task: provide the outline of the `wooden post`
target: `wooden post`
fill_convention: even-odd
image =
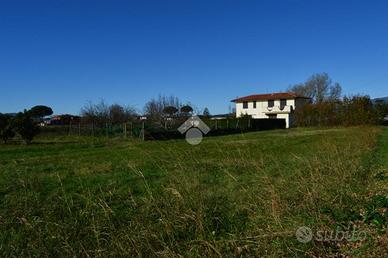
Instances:
[[[94,120],[92,123],[92,135],[94,138]]]
[[[124,138],[127,138],[127,122],[126,124],[125,122],[123,126],[125,127],[123,127],[124,133]]]
[[[73,121],[73,119],[70,119],[69,130],[69,137],[71,133],[71,121]]]
[[[133,137],[133,122],[130,122],[130,133],[132,139]]]
[[[108,122],[106,122],[106,137],[108,137]]]
[[[229,128],[229,119],[226,120],[227,128],[228,130]]]
[[[145,134],[144,136],[145,132],[145,124],[143,120],[142,125],[142,139],[144,142],[145,136]]]
[[[79,121],[78,128],[78,135],[81,136],[81,124]]]
[[[215,128],[217,131],[218,127],[218,122],[216,118],[215,123]]]

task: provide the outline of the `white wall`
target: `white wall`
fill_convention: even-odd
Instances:
[[[252,118],[268,118],[268,116],[264,113],[269,112],[268,107],[268,100],[259,100],[261,101],[256,101],[256,108],[253,108],[253,101],[248,102],[248,108],[246,109],[243,108],[243,103],[236,103],[236,117],[239,117],[246,114],[252,116]],[[278,119],[285,119],[286,121],[286,128],[288,128],[293,125],[291,124],[292,120],[291,118],[292,114],[289,112],[284,112],[276,113],[275,110],[273,114],[276,114]],[[286,106],[290,107],[291,105],[294,110],[296,107],[296,103],[295,99],[287,99],[286,104]],[[274,109],[278,108],[280,105],[280,99],[276,100],[274,100]]]

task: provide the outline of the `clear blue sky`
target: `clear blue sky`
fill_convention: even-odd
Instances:
[[[12,0],[0,2],[0,112],[16,112],[40,103],[51,106],[55,113],[77,113],[88,100],[96,102],[102,98],[109,103],[131,104],[141,110],[147,100],[160,94],[172,94],[193,103],[200,108],[207,106],[213,114],[226,112],[232,98],[249,94],[284,90],[291,84],[302,82],[313,73],[326,72],[336,81],[340,82],[346,94],[368,93],[371,97],[388,96],[388,1],[293,0],[243,1],[214,0],[96,1],[69,0],[31,1]]]

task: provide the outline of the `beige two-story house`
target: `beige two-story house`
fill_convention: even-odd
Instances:
[[[308,97],[303,96],[290,92],[280,92],[282,93],[259,94],[242,97],[232,100],[236,105],[236,117],[239,117],[243,115],[249,115],[253,117],[251,118],[258,119],[266,118],[273,119],[285,119],[286,124],[286,128],[292,127],[293,123],[293,116],[294,110],[299,108],[312,100]]]

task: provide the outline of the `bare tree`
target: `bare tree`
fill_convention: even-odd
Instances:
[[[122,106],[118,104],[114,104],[109,106],[109,120],[111,124],[118,124],[127,122],[133,120],[136,115],[136,111],[133,107],[129,105],[125,107]]]
[[[319,103],[330,100],[338,100],[341,96],[342,89],[339,83],[335,83],[333,84],[331,79],[327,73],[323,73],[321,74],[315,74],[310,77],[305,83],[301,83],[294,85],[289,88],[289,91],[291,91],[304,96],[309,97],[313,100],[314,103]]]
[[[97,115],[95,109],[95,105],[90,101],[88,101],[81,109],[80,115],[81,115],[83,121],[87,123],[94,123],[96,120]]]
[[[164,109],[169,106],[174,107],[179,110],[181,106],[181,102],[178,98],[174,96],[170,96],[168,97],[159,95],[157,99],[152,99],[146,103],[144,108],[144,112],[149,118],[150,119],[154,121],[161,121],[162,118],[164,113]]]
[[[109,119],[112,124],[117,124],[122,123],[126,121],[126,117],[124,108],[120,105],[118,104],[114,104],[109,106]]]
[[[96,121],[99,126],[105,126],[109,121],[109,107],[107,103],[103,100],[100,100],[100,102],[94,105],[94,108],[96,116]]]
[[[118,104],[108,105],[105,101],[101,100],[99,103],[95,104],[89,101],[81,110],[82,120],[88,123],[93,123],[95,126],[102,127],[106,126],[108,124],[117,124],[122,123],[133,120],[137,114],[136,110],[132,106],[128,105],[124,107]]]
[[[289,88],[289,91],[296,93],[296,94],[304,96],[309,97],[312,99],[316,98],[315,97],[315,91],[312,86],[311,84],[307,85],[304,83],[300,83],[294,85]]]
[[[138,113],[136,109],[132,106],[130,105],[128,105],[124,107],[124,112],[126,120],[127,121],[131,121],[135,119],[137,117]]]
[[[330,88],[329,93],[329,100],[337,100],[341,98],[342,90],[342,88],[339,83],[336,83]]]

